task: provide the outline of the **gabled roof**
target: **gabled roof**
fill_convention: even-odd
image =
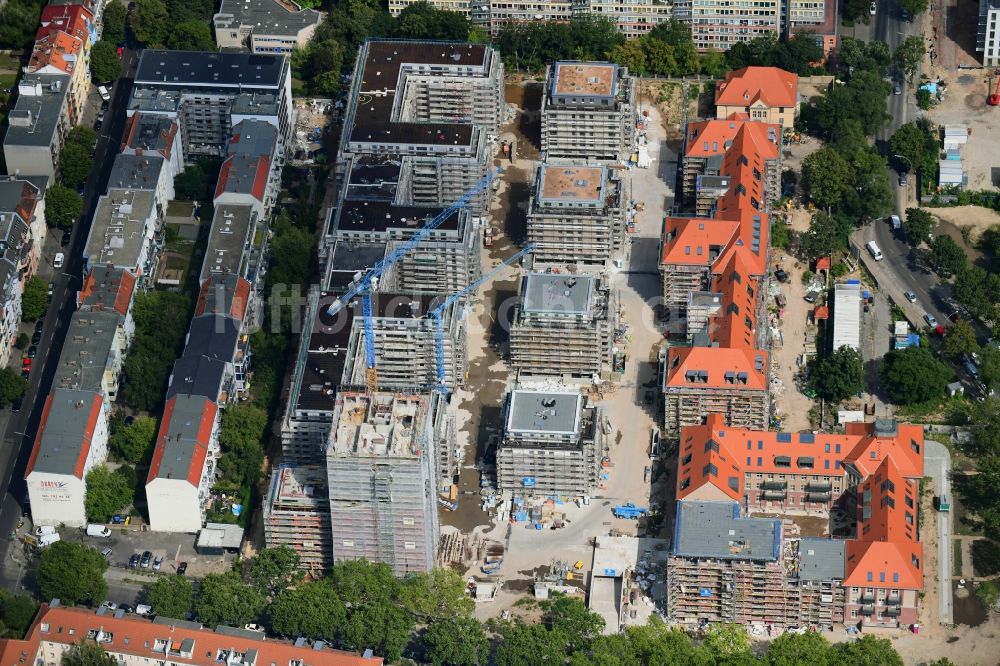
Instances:
[[[205,314],[222,314],[240,321],[244,318],[248,304],[251,286],[247,280],[233,275],[225,276],[211,276],[203,281],[196,306],[195,317]]]
[[[110,308],[122,315],[126,315],[131,304],[137,280],[136,276],[129,271],[119,268],[103,265],[97,265],[87,274],[82,289],[76,294],[79,309],[99,311]]]
[[[25,479],[34,472],[62,475],[72,475],[82,480],[92,441],[103,406],[101,395],[93,391],[87,391],[57,388],[47,397],[25,474]]]
[[[715,105],[730,106],[750,106],[759,101],[768,107],[795,107],[797,103],[797,89],[798,79],[797,75],[775,67],[766,67],[750,66],[729,73],[724,81],[717,84]]]
[[[727,255],[725,264],[713,278],[713,290],[722,294],[720,311],[712,319],[709,331],[709,340],[722,347],[732,347],[751,350],[756,348],[756,331],[758,323],[756,319],[756,305],[758,296],[759,282],[754,276],[754,271],[743,260],[746,254],[742,252],[732,252]]]
[[[735,222],[705,218],[678,218],[669,216],[664,218],[661,265],[672,265],[681,264],[710,266],[722,251],[735,237],[739,225]]]
[[[679,453],[680,459],[677,476],[677,500],[689,499],[716,500],[730,499],[742,503],[744,491],[744,472],[724,441],[717,437],[713,426],[702,425],[685,428],[682,432],[682,440]]]
[[[158,478],[171,479],[183,479],[198,488],[218,410],[217,404],[201,396],[179,395],[170,399],[166,405],[147,479],[147,484]]]
[[[82,61],[84,40],[57,29],[40,29],[28,66],[24,69],[29,73],[38,71],[50,67],[70,75]]]
[[[899,589],[914,589],[918,590],[922,588],[922,544],[918,542],[890,542],[850,540],[847,544],[847,575],[843,584],[848,587],[869,587]]]
[[[844,460],[853,465],[864,478],[870,476],[887,456],[891,456],[900,473],[906,478],[921,478],[923,474],[923,456],[924,434],[922,425],[901,423],[886,418],[870,423],[850,423],[846,425],[846,433],[860,438]]]
[[[916,541],[917,492],[915,488],[916,482],[903,476],[891,458],[886,457],[873,474],[858,487],[857,528],[858,539],[868,541]]]
[[[226,159],[221,168],[215,192],[216,199],[228,192],[230,193],[249,194],[259,201],[263,202],[270,168],[270,158],[263,156],[255,158],[241,155],[233,155]]]
[[[699,388],[712,388],[736,391],[746,390],[763,391],[767,389],[766,374],[768,359],[768,352],[761,350],[715,347],[674,347],[669,350],[665,388],[681,388],[687,386]]]
[[[700,157],[721,156],[728,152],[739,133],[745,133],[764,161],[778,158],[778,142],[781,136],[781,129],[779,125],[750,121],[746,114],[732,114],[726,119],[713,119],[690,123],[687,129],[685,157]]]

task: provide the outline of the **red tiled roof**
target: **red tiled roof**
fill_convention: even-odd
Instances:
[[[688,127],[685,157],[705,157],[725,154],[740,132],[745,132],[763,160],[777,159],[779,149],[777,142],[781,136],[781,129],[779,125],[751,121],[745,114],[731,114],[727,119],[713,119],[690,123]],[[775,139],[770,139],[771,134]]]
[[[102,405],[102,399],[99,394],[93,393],[85,428],[80,441],[80,447],[73,473],[78,479],[83,479],[86,464],[97,423],[101,413]],[[24,476],[26,478],[32,473],[41,449],[41,445],[54,398],[54,393],[50,393],[46,400],[35,438],[33,447]],[[85,404],[81,401],[81,406]]]
[[[907,479],[901,474],[891,458],[885,458],[874,474],[866,479],[858,488],[857,527],[858,538],[871,541],[916,541],[917,483],[914,479]]]
[[[710,388],[722,388],[735,391],[746,390],[762,391],[767,389],[766,374],[768,355],[767,351],[717,347],[674,347],[669,349],[667,375],[665,383],[666,387],[681,387],[686,386]],[[698,374],[698,381],[689,381],[689,373]],[[741,383],[740,373],[745,373],[745,384]],[[756,369],[758,357],[760,361],[760,371]]]
[[[709,265],[737,234],[738,223],[707,218],[685,218],[665,217],[663,224],[663,245],[660,264],[680,264]]]
[[[759,100],[769,107],[795,107],[797,103],[797,75],[775,67],[764,67],[752,66],[731,72],[727,75],[726,80],[718,84],[716,91],[715,104],[725,106],[750,106]]]
[[[846,544],[846,574],[844,585],[848,587],[867,587],[918,590],[922,588],[922,544],[918,542],[892,542],[849,540]]]
[[[684,428],[682,432],[677,479],[677,500],[690,499],[730,499],[742,504],[744,492],[744,473],[727,447],[717,436],[716,426],[721,424],[721,415],[709,415],[709,424]]]
[[[908,478],[921,478],[923,474],[923,457],[924,433],[922,425],[898,423],[895,437],[876,437],[874,423],[848,423],[846,427],[846,433],[859,438],[854,447],[845,457],[845,461],[851,462],[863,477],[869,477],[887,456],[891,456],[902,475]]]
[[[242,321],[245,315],[249,300],[251,285],[245,278],[238,278],[236,282],[229,309],[225,314],[235,319]],[[221,300],[219,293],[212,287],[216,287],[215,278],[210,277],[203,281],[199,295],[194,316],[200,316],[209,311],[209,299],[214,297]],[[217,313],[217,308],[213,307],[210,313]],[[213,303],[215,307],[224,303]]]
[[[186,479],[191,485],[198,487],[207,454],[208,447],[218,410],[216,403],[205,398],[196,433],[196,440],[187,469]],[[147,484],[158,477],[167,446],[167,437],[171,427],[171,423],[178,396],[174,396],[166,404],[158,433],[156,445],[147,478]]]
[[[41,34],[37,39],[27,68],[29,72],[35,72],[51,65],[58,70],[67,74],[72,74],[76,66],[82,61],[83,53],[83,40],[56,29],[51,29],[45,34]]]
[[[39,653],[42,641],[68,645],[84,640],[90,632],[103,631],[105,641],[100,644],[107,653],[131,655],[157,664],[166,657],[161,645],[169,644],[178,650],[183,641],[189,640],[194,644],[188,656],[173,651],[167,659],[170,663],[196,666],[218,666],[220,651],[246,653],[251,650],[257,651],[256,666],[287,666],[293,662],[300,662],[305,666],[382,666],[382,657],[365,658],[359,655],[327,648],[316,650],[309,646],[297,647],[287,642],[268,638],[247,638],[217,633],[208,629],[193,629],[154,622],[133,616],[116,618],[112,615],[97,616],[95,612],[83,608],[52,607],[42,604],[25,640],[0,639],[0,657],[3,666],[29,666],[44,657]]]

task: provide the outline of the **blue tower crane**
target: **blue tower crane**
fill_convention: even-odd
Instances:
[[[491,270],[478,278],[462,290],[449,296],[441,303],[433,309],[429,311],[428,316],[434,320],[436,345],[437,375],[437,385],[435,389],[447,396],[448,390],[445,382],[446,376],[444,357],[444,336],[442,314],[445,310],[457,301],[475,291],[484,283],[505,268],[518,260],[525,255],[535,250],[536,244],[532,243],[510,257],[504,260]]]
[[[356,296],[361,295],[364,329],[366,368],[366,379],[369,392],[377,391],[377,379],[371,295],[377,287],[379,278],[392,266],[417,246],[454,213],[465,206],[484,189],[488,187],[494,178],[504,172],[501,167],[489,172],[460,198],[442,211],[407,240],[366,271],[358,273],[347,291],[330,305],[327,313],[332,317]]]

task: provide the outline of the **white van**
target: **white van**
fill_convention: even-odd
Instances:
[[[88,524],[86,528],[86,534],[89,536],[106,538],[111,536],[111,530],[106,526],[98,524]]]
[[[866,245],[867,249],[871,255],[876,261],[880,261],[883,259],[883,255],[880,249],[877,244],[873,241],[869,241]]]
[[[52,526],[37,526],[34,531],[34,535],[37,537],[41,537],[47,535],[56,534],[56,529]]]
[[[56,533],[46,534],[41,536],[38,540],[38,547],[44,547],[56,542],[60,541],[60,536],[57,531]]]
[[[98,87],[98,91],[103,101],[110,101],[111,97],[109,92],[107,88],[103,85]]]

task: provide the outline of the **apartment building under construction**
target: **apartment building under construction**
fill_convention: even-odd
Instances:
[[[619,171],[600,166],[574,166],[543,163],[538,168],[528,209],[527,230],[528,241],[536,245],[533,255],[534,266],[571,266],[583,270],[602,270],[607,267],[612,257],[621,253],[624,240],[624,231],[631,197],[627,178],[622,178]]]
[[[437,503],[433,483],[435,477],[431,406],[428,394],[374,393],[342,391],[337,396],[326,456],[333,557],[336,562],[362,558],[388,564],[397,575],[429,570],[433,565],[438,534]]]
[[[279,466],[272,473],[267,496],[263,504],[263,520],[265,541],[268,547],[289,547],[299,555],[301,567],[311,570],[326,570],[332,562],[332,554],[328,489],[326,467],[318,465],[286,465]]]
[[[617,294],[602,279],[593,276],[546,273],[529,273],[521,278],[518,304],[514,312],[509,338],[511,363],[521,377],[558,377],[567,382],[575,380],[587,382],[603,377],[610,367],[613,335],[619,320]]]
[[[626,160],[635,140],[635,86],[626,68],[611,63],[563,61],[555,63],[547,68],[546,79],[541,108],[542,124],[541,146],[543,159],[561,158],[601,162],[618,162]]]
[[[578,392],[516,389],[509,394],[504,410],[504,430],[497,454],[497,479],[499,489],[522,495],[589,495],[597,488],[601,460],[606,448],[602,427],[603,417],[600,407],[586,406],[584,396]]]

